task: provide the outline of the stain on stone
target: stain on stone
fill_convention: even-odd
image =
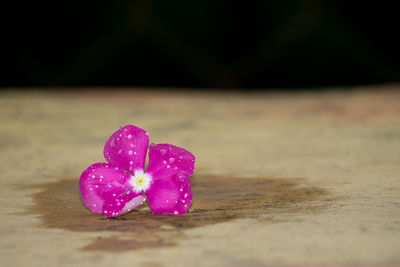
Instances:
[[[279,214],[316,211],[326,207],[328,199],[326,190],[320,188],[303,184],[305,180],[299,178],[295,179],[283,178],[279,179],[267,178],[243,178],[206,175],[197,175],[192,178],[193,204],[186,215],[153,215],[148,206],[141,207],[126,215],[112,219],[107,219],[100,214],[96,214],[89,211],[82,202],[78,185],[78,179],[66,179],[55,182],[29,186],[41,190],[33,195],[33,204],[26,213],[39,215],[43,222],[44,227],[62,229],[79,232],[92,232],[109,231],[118,233],[117,236],[94,239],[92,243],[82,249],[85,250],[118,251],[169,246],[175,245],[170,240],[176,240],[183,236],[180,230],[223,222],[240,218],[253,218],[263,220],[272,214],[270,221],[281,221]]]
[[[115,252],[124,251],[128,249],[132,250],[144,248],[152,248],[172,246],[176,244],[162,239],[152,240],[136,240],[133,236],[127,239],[116,236],[111,236],[113,237],[108,237],[104,238],[100,237],[96,239],[91,243],[80,250],[87,251],[91,251],[95,250]]]

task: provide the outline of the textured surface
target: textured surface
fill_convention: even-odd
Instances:
[[[400,99],[399,85],[289,94],[285,93],[221,94],[188,91],[174,92],[119,91],[107,92],[99,90],[74,92],[50,91],[2,92],[0,96],[0,145],[1,149],[0,200],[1,205],[0,230],[0,266],[31,266],[103,266],[107,265],[168,266],[173,262],[175,266],[277,266],[303,266],[307,264],[329,266],[398,266],[400,262]],[[78,182],[80,173],[90,164],[103,161],[102,152],[105,141],[116,128],[128,124],[138,125],[150,133],[150,140],[155,143],[170,143],[186,148],[196,156],[196,169],[193,181],[193,205],[187,216],[167,217],[151,215],[147,206],[119,220],[106,220],[84,208],[79,196]]]

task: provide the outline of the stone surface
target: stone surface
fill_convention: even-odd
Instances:
[[[387,85],[344,89],[340,88],[317,92],[217,93],[196,91],[114,90],[95,89],[75,91],[57,90],[3,91],[0,95],[0,146],[1,150],[0,199],[1,208],[0,227],[0,266],[104,266],[108,265],[153,266],[234,266],[400,266],[400,85]],[[150,132],[150,141],[156,143],[171,143],[186,148],[197,156],[196,171],[193,177],[194,201],[188,215],[173,217],[151,215],[147,206],[116,220],[105,220],[101,215],[93,214],[82,205],[77,187],[80,173],[93,162],[103,162],[102,151],[105,142],[115,129],[126,124],[135,124]]]

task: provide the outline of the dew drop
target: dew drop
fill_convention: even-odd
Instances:
[[[128,154],[131,155],[133,155],[133,151],[131,150],[129,150]]]
[[[170,157],[169,160],[170,163],[172,163],[176,160],[174,158]]]
[[[132,137],[132,135],[130,134],[126,137],[129,139],[133,138]]]
[[[167,150],[166,149],[162,149],[159,151],[161,155],[165,155],[167,152]]]
[[[115,145],[115,139],[112,139],[110,143],[110,147],[115,147],[116,143]]]

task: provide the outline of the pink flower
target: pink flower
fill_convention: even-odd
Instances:
[[[116,217],[126,213],[145,202],[146,196],[153,213],[160,214],[185,214],[191,205],[192,195],[189,176],[194,172],[195,157],[189,152],[182,148],[168,144],[149,145],[149,135],[145,130],[128,124],[111,135],[104,148],[104,155],[108,163],[96,163],[87,168],[80,177],[80,190],[85,204],[92,212],[102,213],[107,217]],[[149,162],[146,171],[144,171],[146,155],[149,148]]]

